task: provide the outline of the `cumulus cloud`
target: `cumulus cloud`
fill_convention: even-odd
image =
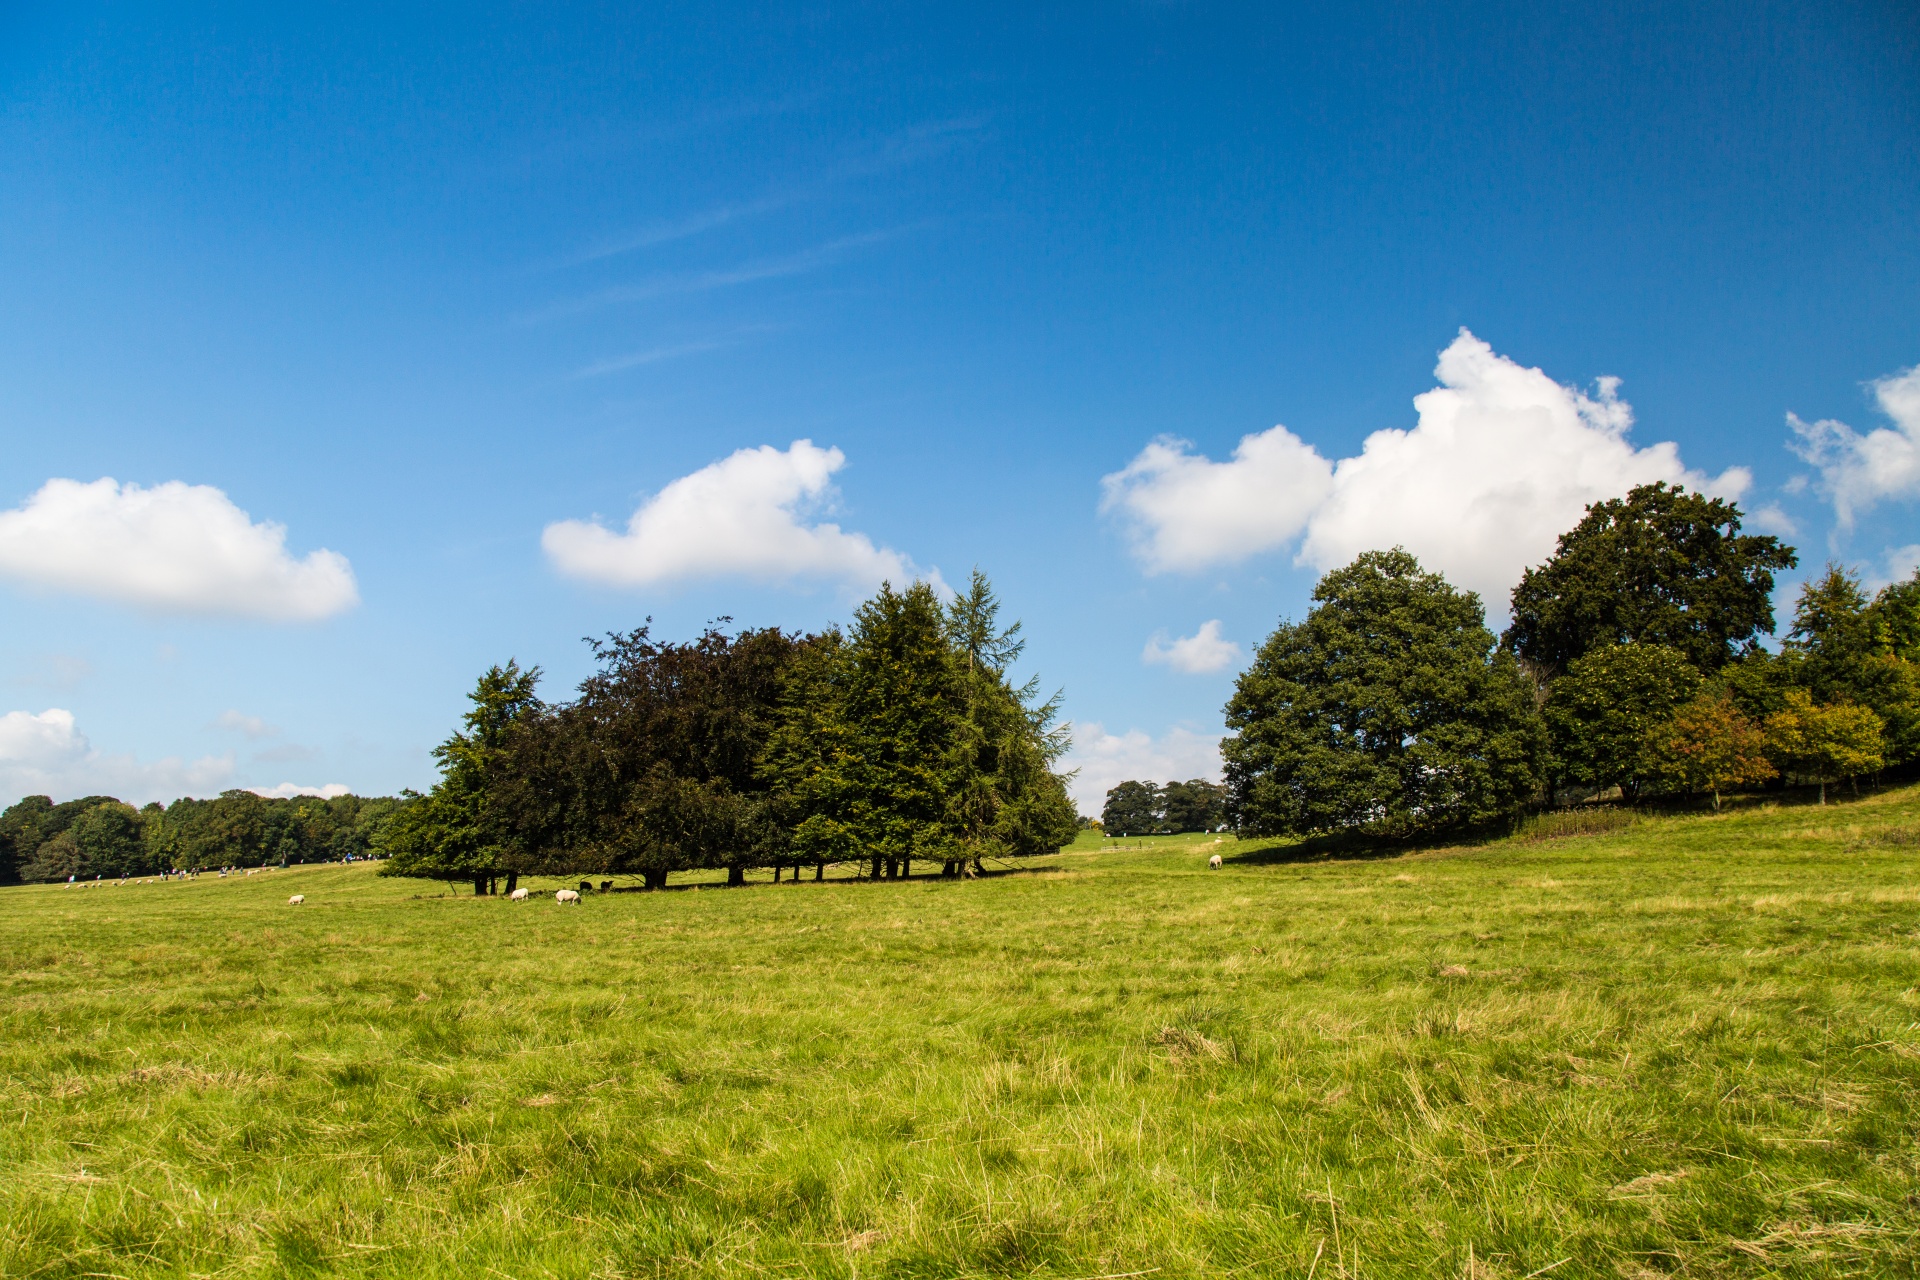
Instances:
[[[1358,454],[1332,463],[1281,426],[1243,439],[1230,462],[1217,463],[1191,453],[1185,441],[1162,439],[1146,447],[1128,467],[1105,478],[1104,508],[1123,516],[1147,572],[1201,569],[1285,546],[1305,531],[1295,561],[1324,571],[1346,563],[1363,551],[1402,545],[1460,586],[1478,591],[1496,613],[1525,568],[1549,558],[1559,535],[1574,525],[1591,502],[1624,495],[1634,485],[1666,480],[1728,498],[1743,494],[1752,477],[1741,467],[1712,478],[1685,468],[1672,442],[1637,449],[1628,441],[1632,410],[1617,394],[1618,379],[1601,378],[1591,396],[1505,358],[1465,329],[1439,356],[1435,372],[1440,385],[1414,398],[1415,427],[1374,431]]]
[[[232,755],[203,757],[190,763],[174,756],[144,764],[131,755],[109,755],[96,751],[67,709],[51,708],[39,713],[15,711],[0,715],[0,794],[9,802],[23,795],[46,794],[59,801],[91,794],[109,794],[136,805],[154,801],[168,801],[183,795],[215,795],[230,785],[235,766]]]
[[[1097,817],[1104,804],[1106,792],[1121,781],[1136,780],[1162,782],[1200,778],[1218,781],[1222,774],[1219,734],[1202,734],[1186,727],[1175,727],[1156,739],[1138,728],[1118,734],[1107,733],[1100,722],[1087,722],[1073,726],[1074,746],[1061,767],[1078,770],[1069,788],[1080,813]]]
[[[1240,645],[1221,636],[1221,620],[1215,619],[1203,623],[1195,635],[1167,640],[1164,632],[1156,634],[1147,644],[1142,654],[1142,661],[1150,664],[1164,664],[1184,673],[1197,674],[1216,672],[1226,668],[1241,656]]]
[[[1820,490],[1832,500],[1840,527],[1850,531],[1857,515],[1885,500],[1912,500],[1920,497],[1920,365],[1870,384],[1879,408],[1894,424],[1893,428],[1880,427],[1862,435],[1846,424],[1832,419],[1808,423],[1789,413],[1788,424],[1798,438],[1791,448],[1821,472]]]
[[[301,796],[309,796],[330,799],[349,794],[351,789],[344,784],[334,783],[317,786],[283,782],[272,787],[256,787],[247,789],[266,798],[286,799]]]
[[[886,578],[901,583],[915,576],[911,563],[897,551],[876,546],[867,536],[830,522],[810,523],[808,518],[832,500],[831,476],[845,465],[845,456],[838,448],[820,448],[804,438],[783,451],[770,446],[746,449],[674,481],[641,505],[620,534],[596,522],[560,521],[545,527],[541,542],[553,565],[569,576],[617,587],[652,587],[690,579],[729,576],[772,582],[817,579],[870,588]]]
[[[1191,453],[1189,442],[1165,435],[1148,445],[1126,468],[1103,478],[1103,511],[1122,513],[1128,521],[1136,552],[1149,573],[1195,570],[1235,561],[1290,541],[1302,530],[1312,512],[1325,501],[1333,485],[1333,466],[1282,425],[1242,438],[1230,462],[1218,463]]]
[[[297,560],[287,552],[285,526],[255,521],[217,488],[174,481],[147,488],[103,478],[91,483],[52,478],[21,507],[0,512],[0,575],[31,586],[85,595],[161,612],[258,618],[276,621],[309,621],[328,617],[354,605],[359,597],[347,559],[323,548]]]

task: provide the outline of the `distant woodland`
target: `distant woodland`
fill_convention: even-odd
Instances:
[[[158,802],[138,809],[107,796],[92,796],[56,804],[47,796],[29,796],[0,813],[0,882],[41,882],[151,875],[167,870],[333,861],[374,855],[385,823],[404,801],[358,797],[269,799],[245,790],[231,790],[214,800],[181,799],[163,807]]]

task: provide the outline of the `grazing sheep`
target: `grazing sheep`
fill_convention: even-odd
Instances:
[[[1214,854],[1209,858],[1208,865],[1210,869],[1218,869],[1222,867],[1223,863],[1222,857],[1218,854]]]
[[[556,902],[563,905],[568,903],[579,904],[582,897],[578,891],[570,889],[563,889],[556,892]]]
[[[530,893],[528,889],[524,888],[517,888],[508,895],[509,900],[515,902],[528,900]]]
[[[288,905],[300,905],[304,903],[305,899],[303,894],[297,894],[290,897],[288,901]]]

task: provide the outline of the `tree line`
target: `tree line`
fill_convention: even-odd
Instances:
[[[1150,781],[1127,780],[1106,791],[1100,822],[1103,832],[1111,836],[1165,834],[1222,830],[1228,820],[1226,787],[1200,778],[1158,785]]]
[[[1590,507],[1545,564],[1529,570],[1512,593],[1511,624],[1497,641],[1475,593],[1460,591],[1403,550],[1366,553],[1320,580],[1305,619],[1280,626],[1263,644],[1225,710],[1231,735],[1223,743],[1230,821],[1244,835],[1348,831],[1396,839],[1504,820],[1528,805],[1602,795],[1703,795],[1788,780],[1827,785],[1920,760],[1920,574],[1868,596],[1856,575],[1834,564],[1802,587],[1789,631],[1776,652],[1760,645],[1774,631],[1773,573],[1797,566],[1796,551],[1773,537],[1743,534],[1736,504],[1656,483]]]
[[[662,887],[673,872],[723,870],[735,885],[753,868],[799,871],[851,864],[875,879],[907,875],[915,861],[938,863],[947,876],[977,870],[984,860],[1054,852],[1075,837],[1078,818],[1056,765],[1068,745],[1055,697],[1041,700],[1034,680],[1016,686],[1008,672],[1024,648],[1019,624],[999,625],[1000,605],[987,579],[976,570],[965,591],[943,606],[928,584],[883,588],[856,610],[850,626],[802,635],[771,628],[725,631],[723,618],[689,643],[657,640],[646,626],[590,643],[596,668],[566,701],[539,698],[540,671],[510,662],[481,676],[461,728],[435,751],[442,775],[432,790],[398,813],[383,833],[383,873],[464,882],[487,894],[528,874],[638,876],[647,887]]]
[[[247,790],[231,790],[212,800],[183,798],[164,806],[154,802],[138,809],[110,796],[91,796],[55,804],[48,796],[27,796],[0,813],[0,883],[33,883],[152,875],[175,869],[336,861],[375,854],[385,825],[404,803],[396,798],[333,797],[266,798]]]

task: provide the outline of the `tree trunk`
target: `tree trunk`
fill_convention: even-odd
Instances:
[[[735,865],[727,868],[728,876],[726,884],[730,887],[745,885],[745,872],[743,867]]]
[[[911,859],[903,859],[901,863],[901,878],[911,878]]]
[[[952,860],[945,860],[942,865],[941,878],[953,878],[955,874],[955,862]]]
[[[1823,806],[1826,804],[1826,782],[1823,777],[1820,783],[1819,803]]]
[[[877,855],[872,859],[871,876],[872,879],[877,880],[883,878],[883,861],[881,857]]]
[[[661,870],[648,870],[643,872],[643,884],[646,890],[657,890],[666,888],[668,872]]]
[[[477,875],[473,878],[475,894],[477,896],[485,896],[487,891],[487,877],[483,875]]]
[[[509,872],[507,876],[506,892],[510,895],[517,890],[518,872]]]
[[[1714,806],[1716,813],[1720,811],[1721,807],[1721,801],[1720,794],[1716,788],[1712,791]]]
[[[816,862],[815,867],[815,881],[820,882],[824,880],[824,872],[825,862]]]

